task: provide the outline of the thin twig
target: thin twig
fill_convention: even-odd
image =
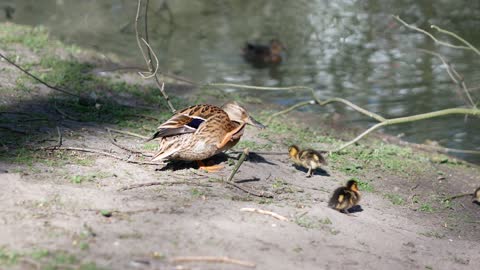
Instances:
[[[267,192],[261,191],[263,192],[257,192],[253,190],[248,189],[237,183],[233,182],[225,181],[225,183],[234,187],[241,190],[242,191],[253,196],[264,198],[271,198],[275,197],[271,194]]]
[[[256,264],[246,261],[239,260],[235,259],[232,259],[228,257],[224,257],[204,256],[181,256],[177,257],[173,257],[171,261],[175,264],[183,263],[188,262],[199,262],[218,263],[222,263],[233,264],[251,268],[255,268]]]
[[[144,153],[141,151],[134,149],[129,148],[120,144],[116,142],[115,138],[112,136],[111,131],[111,130],[107,128],[107,134],[108,132],[110,142],[114,145],[121,149],[135,154],[139,154],[143,156],[149,157],[153,157],[153,155],[152,154]]]
[[[212,185],[195,182],[189,181],[154,181],[156,182],[151,182],[134,184],[123,187],[119,189],[118,190],[118,191],[122,191],[145,187],[160,185],[168,186],[177,185],[190,185],[206,187],[212,187]]]
[[[149,75],[145,75],[145,73],[143,72],[138,72],[138,73],[142,78],[147,79],[154,77],[157,73],[159,68],[159,61],[156,55],[157,54],[153,54],[155,61],[155,67],[154,71],[150,71],[147,73],[151,73]],[[141,38],[141,39],[145,44],[147,46],[150,59],[151,59],[152,52],[151,54],[152,49],[145,39]],[[152,65],[150,65],[149,70],[151,66]],[[151,60],[150,61],[151,63]]]
[[[470,104],[473,108],[477,108],[469,92],[469,90],[465,83],[463,76],[461,76],[451,64],[446,61],[444,57],[440,54],[432,51],[423,49],[419,49],[419,50],[428,54],[433,55],[439,58],[442,62],[446,68],[447,73],[450,77],[452,81],[460,87],[465,93]]]
[[[80,120],[67,114],[61,110],[57,107],[56,103],[55,101],[54,106],[55,110],[61,115],[65,118],[68,119],[75,121],[80,121]]]
[[[448,197],[442,200],[445,201],[450,201],[454,199],[468,196],[473,196],[473,193],[461,193],[463,194],[459,194]]]
[[[8,126],[0,125],[0,129],[5,129],[15,133],[23,134],[25,135],[29,133],[23,130],[19,130]]]
[[[265,210],[254,208],[241,208],[240,211],[245,212],[253,212],[265,215],[268,215],[273,217],[282,221],[289,221],[289,219],[283,216],[273,212]]]
[[[54,147],[49,146],[51,147],[41,147],[36,149],[39,150],[49,150],[47,151],[64,150],[73,151],[86,152],[93,153],[109,157],[129,163],[144,165],[151,165],[162,166],[165,164],[161,163],[156,163],[152,162],[144,161],[131,160],[127,158],[120,157],[110,153],[95,149],[86,148],[74,147],[58,147],[52,146]]]
[[[144,139],[146,140],[151,138],[147,136],[146,136],[131,132],[127,131],[120,130],[111,128],[107,128],[107,130],[118,133],[127,135],[140,138]]]
[[[316,104],[316,101],[314,100],[310,100],[308,101],[300,102],[286,109],[273,114],[268,118],[266,122],[267,124],[271,122],[273,118],[283,114],[289,113],[291,111],[303,106]]]
[[[161,80],[158,77],[158,68],[159,64],[158,62],[158,58],[153,50],[148,43],[148,34],[146,34],[146,40],[141,38],[138,29],[138,21],[140,12],[141,4],[141,0],[138,0],[137,8],[137,12],[135,20],[135,29],[137,44],[143,56],[151,75],[147,76],[148,78],[155,77],[155,82],[161,93],[163,97],[166,101],[173,114],[177,111],[173,106],[167,94],[164,89],[164,83],[159,81]],[[148,59],[139,40],[141,40],[147,45],[148,53]],[[152,60],[152,54],[156,60],[157,66],[154,71]],[[149,17],[145,16],[145,32],[149,31],[148,30],[148,22],[146,21]],[[148,11],[148,1],[145,10],[145,15]]]
[[[76,94],[74,94],[66,90],[53,86],[42,80],[28,71],[24,69],[2,54],[0,52],[0,57],[2,58],[12,65],[40,83],[44,85],[53,90],[58,91],[71,96],[79,98],[83,98],[83,97]]]
[[[61,147],[63,142],[63,137],[60,129],[57,125],[56,130],[57,128],[58,138],[57,145],[54,147]]]
[[[458,49],[471,50],[471,48],[466,46],[456,45],[450,44],[450,43],[438,40],[437,38],[430,33],[422,29],[407,23],[401,19],[400,18],[399,16],[393,16],[395,19],[408,28],[422,33],[429,37],[436,43],[440,45],[452,48]]]
[[[431,25],[431,29],[435,29],[440,32],[451,36],[455,38],[465,44],[470,49],[480,56],[480,52],[477,48],[467,41],[461,37],[456,34],[452,32],[441,28],[435,25]]]

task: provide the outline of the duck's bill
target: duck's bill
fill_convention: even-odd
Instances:
[[[252,117],[249,117],[247,123],[248,124],[249,124],[258,128],[263,129],[267,127],[265,126],[256,120]]]

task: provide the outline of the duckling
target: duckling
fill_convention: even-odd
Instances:
[[[343,213],[349,214],[348,210],[358,204],[360,200],[360,193],[358,189],[358,183],[354,180],[349,180],[345,186],[340,187],[335,190],[329,202],[328,206]]]
[[[319,168],[322,164],[326,165],[327,163],[321,153],[315,150],[311,149],[300,150],[298,146],[294,145],[289,146],[289,154],[290,158],[296,165],[301,166],[308,169],[307,177],[311,177],[315,169]]]
[[[477,188],[473,194],[474,199],[473,200],[472,202],[480,205],[480,187],[478,188]]]
[[[252,64],[257,67],[264,67],[268,65],[276,65],[281,63],[284,56],[284,47],[282,43],[276,39],[272,39],[268,45],[260,44],[255,44],[247,42],[243,50],[243,55],[246,60]]]

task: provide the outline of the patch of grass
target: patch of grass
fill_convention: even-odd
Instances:
[[[371,180],[369,181],[362,181],[356,178],[352,178],[351,180],[356,180],[358,184],[360,191],[370,192],[374,192],[374,188],[372,184],[371,185],[372,181]]]
[[[198,188],[192,188],[190,191],[191,196],[196,197],[201,197],[205,195],[206,194],[205,191],[197,189]]]
[[[50,251],[46,249],[36,249],[30,253],[30,257],[37,260],[47,257],[50,255]]]
[[[237,149],[243,149],[248,147],[251,150],[270,150],[272,146],[271,144],[261,144],[254,141],[248,140],[242,140],[234,147]]]
[[[423,203],[419,208],[418,210],[424,212],[426,212],[430,213],[434,212],[434,210],[432,206],[430,205],[432,204],[427,203]]]
[[[152,142],[148,142],[143,144],[142,147],[143,150],[150,151],[156,151],[158,148],[158,143],[153,141]]]
[[[272,188],[273,188],[275,193],[279,194],[286,193],[294,193],[295,191],[291,186],[291,185],[282,179],[276,178],[272,184]]]
[[[0,265],[6,266],[10,266],[16,264],[21,254],[14,251],[9,250],[3,247],[1,247],[0,250]]]
[[[445,237],[445,235],[438,232],[430,231],[426,232],[419,233],[419,234],[427,237],[441,239]]]
[[[0,33],[0,38],[3,43],[14,44],[22,44],[31,49],[35,51],[45,48],[51,43],[48,32],[46,28],[42,26],[38,26],[33,28],[31,27],[14,24],[8,24],[2,23]]]
[[[389,193],[387,194],[385,194],[384,197],[388,199],[392,204],[397,205],[405,205],[406,202],[404,198],[397,194]]]

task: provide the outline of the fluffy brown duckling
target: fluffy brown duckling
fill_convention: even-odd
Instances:
[[[345,186],[340,187],[335,190],[329,202],[329,207],[344,213],[349,214],[348,210],[358,204],[361,198],[359,190],[357,181],[353,180],[349,180]]]
[[[472,202],[480,205],[480,187],[478,188],[477,188],[473,194],[474,199],[473,200]]]
[[[314,170],[321,167],[321,165],[326,165],[327,163],[325,159],[320,152],[315,150],[311,149],[300,150],[298,146],[294,145],[289,146],[289,154],[290,158],[296,165],[301,166],[308,169],[307,177],[311,177]]]
[[[254,66],[261,67],[272,65],[280,64],[284,56],[284,52],[285,48],[281,42],[273,38],[268,45],[260,44],[255,44],[247,42],[243,50],[243,55],[246,60],[254,65]]]

